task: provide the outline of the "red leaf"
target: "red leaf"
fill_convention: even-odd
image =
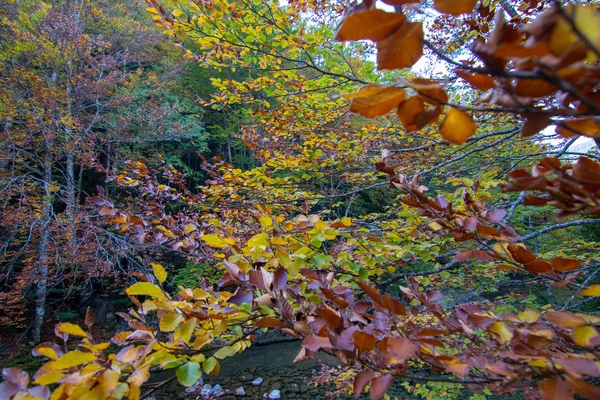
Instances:
[[[393,377],[390,375],[384,375],[378,377],[373,380],[371,385],[370,392],[372,400],[377,400],[382,398],[386,392],[393,382]]]
[[[368,351],[372,349],[375,345],[376,340],[374,336],[370,334],[359,331],[355,331],[352,335],[356,349],[360,352]]]
[[[311,351],[315,352],[321,349],[329,349],[333,348],[333,346],[328,338],[314,335],[310,335],[305,338],[302,344],[302,346]]]
[[[573,394],[570,389],[568,385],[564,380],[557,376],[552,377],[554,378],[549,378],[542,381],[539,384],[541,396],[543,400],[567,400],[573,398]]]
[[[354,397],[359,398],[363,392],[364,388],[375,376],[374,372],[371,370],[365,370],[360,372],[355,376],[354,381],[353,390],[354,388]]]

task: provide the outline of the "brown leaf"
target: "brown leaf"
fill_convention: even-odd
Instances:
[[[529,137],[536,134],[547,127],[552,124],[552,121],[548,115],[542,114],[525,114],[525,122],[522,128],[521,133],[521,137]]]
[[[518,79],[515,89],[515,93],[517,96],[524,97],[539,98],[548,96],[558,90],[559,88],[543,80],[537,79]]]
[[[363,87],[357,92],[341,96],[352,101],[350,111],[360,114],[368,118],[372,118],[386,114],[393,109],[397,107],[403,101],[405,94],[405,90],[393,87],[385,87],[372,84]]]
[[[392,70],[405,68],[413,66],[419,60],[423,54],[424,37],[422,23],[418,22],[414,23],[406,21],[391,35],[377,43],[377,70]]]
[[[87,307],[85,317],[85,324],[88,329],[89,330],[93,324],[95,319],[95,316],[93,312],[90,307]]]
[[[399,118],[407,133],[412,132],[418,129],[416,122],[417,116],[425,111],[424,103],[423,99],[419,96],[412,96],[406,100],[401,103],[398,107],[397,113]]]
[[[543,317],[551,323],[556,325],[568,327],[586,326],[586,320],[569,311],[557,311],[553,312],[546,313]]]
[[[328,338],[315,335],[309,335],[303,340],[302,346],[311,351],[315,352],[321,349],[329,349],[333,348],[333,346]]]
[[[549,273],[553,270],[551,266],[548,262],[541,260],[538,259],[524,265],[524,267],[528,272],[535,273]]]
[[[582,135],[590,137],[595,137],[600,135],[600,127],[595,119],[591,118],[587,118],[583,119],[579,119],[563,122],[558,125],[556,129],[556,133],[564,137],[570,137],[578,135]]]
[[[316,309],[315,313],[325,321],[331,328],[336,329],[341,325],[342,320],[340,316],[336,312],[332,310],[327,308],[323,307]]]
[[[435,0],[434,5],[437,10],[443,13],[458,16],[462,14],[470,14],[473,10],[478,0]]]
[[[352,335],[356,349],[361,352],[369,351],[374,348],[376,340],[374,336],[368,333],[363,332],[359,331],[355,331]]]
[[[451,108],[448,112],[440,128],[440,133],[445,140],[458,145],[462,144],[475,133],[477,127],[471,116],[464,112],[453,108]]]
[[[353,389],[355,398],[359,398],[363,392],[364,388],[370,381],[374,379],[375,375],[372,370],[363,370],[356,375],[354,379]]]
[[[557,257],[552,260],[551,264],[553,269],[560,272],[571,271],[576,269],[580,267],[581,263],[577,260],[573,259],[568,259],[560,257]]]
[[[393,375],[383,375],[376,378],[372,381],[370,390],[371,400],[378,400],[382,398],[386,392],[388,388],[392,385],[393,381]]]
[[[577,394],[588,400],[595,400],[600,399],[600,387],[584,381],[582,380],[578,380],[568,377],[567,376],[567,381],[570,389]]]
[[[411,81],[410,85],[413,89],[417,90],[419,94],[423,97],[424,101],[435,106],[443,105],[448,102],[448,97],[440,83],[434,80],[420,78],[416,78]]]
[[[580,157],[577,162],[573,167],[572,176],[580,182],[586,190],[590,192],[594,192],[600,189],[600,164],[586,157]]]
[[[257,327],[264,328],[276,328],[286,326],[286,323],[276,318],[270,317],[265,317],[256,321],[255,324]]]
[[[360,280],[356,280],[357,285],[376,303],[380,305],[382,304],[381,299],[381,295],[377,289],[373,285],[368,282]]]
[[[353,12],[344,19],[338,28],[335,39],[336,41],[344,41],[371,40],[377,42],[386,38],[400,26],[405,21],[406,17],[400,13],[391,13],[378,9],[361,9],[357,12]]]
[[[458,68],[455,72],[456,74],[467,82],[474,88],[478,90],[485,91],[496,87],[494,79],[491,76],[477,73],[472,73]]]
[[[573,398],[573,394],[568,385],[563,379],[557,376],[553,376],[555,377],[544,379],[539,383],[540,391],[543,400],[567,400]]]
[[[380,345],[382,351],[390,356],[392,360],[390,361],[393,363],[402,363],[413,355],[417,351],[418,347],[415,343],[407,339],[401,338],[385,338]]]
[[[481,250],[474,249],[472,250],[463,250],[458,253],[454,258],[454,260],[459,261],[469,261],[474,258],[478,260],[483,262],[488,261],[492,261],[495,259],[490,254],[486,252]]]

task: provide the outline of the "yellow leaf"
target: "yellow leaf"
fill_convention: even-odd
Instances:
[[[184,227],[184,233],[187,234],[188,234],[196,230],[197,228],[195,224],[189,223]]]
[[[600,297],[600,284],[595,284],[588,287],[582,291],[580,293],[581,296],[596,297]]]
[[[600,48],[600,31],[598,28],[600,25],[600,12],[592,7],[581,4],[571,5],[564,8],[565,13],[573,22],[578,32],[587,38],[591,44],[597,48]],[[574,32],[570,23],[563,18],[558,18],[550,37],[550,50],[556,55],[562,55],[574,44],[581,41],[578,35]],[[587,57],[587,61],[592,61],[596,58],[593,52],[589,49]]]
[[[272,226],[273,222],[271,217],[266,215],[264,215],[259,218],[259,220],[261,225],[263,229],[266,229]]]
[[[46,373],[37,378],[34,382],[34,384],[46,386],[57,382],[65,375],[64,373],[56,371],[50,371]]]
[[[52,364],[52,369],[57,370],[67,369],[68,368],[96,360],[97,358],[94,354],[86,352],[76,351],[71,351],[66,353],[57,360]]]
[[[452,143],[459,145],[463,143],[475,133],[476,129],[476,125],[472,118],[466,113],[457,109],[451,108],[448,112],[440,128],[440,133],[444,139]]]
[[[529,309],[519,313],[518,315],[520,319],[524,322],[528,323],[532,323],[536,322],[539,318],[541,314],[538,312],[534,310]]]
[[[110,393],[115,390],[119,382],[120,374],[115,371],[110,369],[106,369],[103,373],[99,375],[98,380],[100,385],[106,393]]]
[[[170,332],[175,330],[184,319],[183,316],[174,312],[170,312],[164,315],[163,315],[160,321],[159,326],[160,330],[164,332]]]
[[[160,283],[163,283],[166,279],[168,275],[166,271],[162,265],[157,263],[151,263],[152,268],[153,266],[153,271],[154,275]]]
[[[185,344],[189,344],[192,335],[198,323],[197,318],[193,317],[187,321],[179,327],[179,330],[175,333],[174,337],[175,341],[179,340],[183,340]]]
[[[149,282],[137,282],[125,290],[128,295],[144,295],[151,296],[157,298],[165,298],[165,297],[161,289],[156,285]]]
[[[229,246],[222,240],[222,239],[215,235],[209,234],[210,235],[205,235],[201,238],[205,243],[206,241],[207,245],[213,248],[225,248]]]
[[[75,324],[69,323],[59,323],[55,328],[55,332],[60,333],[64,333],[75,336],[83,337],[87,337],[87,334],[82,328]]]
[[[345,226],[347,227],[351,226],[352,222],[352,219],[348,217],[344,217],[341,219],[341,223]]]
[[[152,14],[158,15],[158,12],[156,8],[152,7],[148,7],[147,6],[146,11]]]
[[[509,342],[513,337],[513,333],[509,330],[505,323],[500,321],[498,321],[491,325],[488,329],[488,331],[492,332],[498,335],[500,339],[503,343]]]
[[[590,326],[583,326],[575,328],[573,335],[574,342],[579,346],[585,347],[591,345],[591,341],[594,337],[598,336],[598,331],[594,328]]]

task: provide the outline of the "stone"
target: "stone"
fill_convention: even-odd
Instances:
[[[242,397],[246,395],[246,394],[245,390],[243,386],[239,386],[241,387],[237,387],[234,392],[235,396],[237,396]]]
[[[274,382],[270,385],[271,390],[272,389],[280,390],[282,387],[281,382],[277,381],[276,381]]]
[[[199,379],[198,381],[191,386],[185,389],[185,393],[188,395],[194,394],[198,394],[196,393],[202,390],[200,388],[203,384],[203,383],[202,379]]]
[[[210,396],[212,393],[212,385],[208,384],[205,384],[202,388],[200,392],[200,395],[206,397]]]
[[[220,384],[216,384],[212,389],[211,394],[216,396],[220,396],[220,395],[224,394],[224,391]]]
[[[292,383],[288,388],[289,391],[293,393],[297,393],[300,392],[300,388],[297,383]]]
[[[304,392],[308,391],[308,386],[306,384],[302,383],[299,387],[300,394],[301,393],[306,393]]]
[[[248,373],[243,373],[239,378],[240,381],[243,382],[252,381],[254,379],[253,375],[252,375]]]
[[[252,380],[251,384],[254,386],[261,386],[262,382],[263,384],[264,379],[259,377],[260,378],[257,378],[253,380]]]
[[[281,394],[280,390],[272,390],[268,395],[268,399],[271,400],[278,400],[281,398]]]
[[[227,395],[219,398],[221,399],[219,400],[237,400],[237,398],[235,396],[231,395]]]

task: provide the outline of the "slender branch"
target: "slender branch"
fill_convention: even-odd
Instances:
[[[547,233],[555,230],[562,229],[574,226],[577,226],[593,224],[600,224],[600,219],[589,219],[587,220],[577,220],[564,223],[558,224],[553,225],[532,233],[521,238],[522,241],[526,241]]]

